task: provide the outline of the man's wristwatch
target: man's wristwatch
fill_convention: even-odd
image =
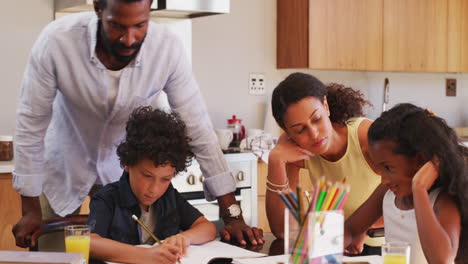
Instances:
[[[227,208],[228,212],[228,215],[227,213],[226,217],[239,218],[241,216],[242,212],[241,207],[237,204],[232,204]]]

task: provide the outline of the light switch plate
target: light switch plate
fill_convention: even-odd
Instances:
[[[249,76],[249,94],[252,95],[265,95],[266,93],[265,77],[263,73],[250,73]]]

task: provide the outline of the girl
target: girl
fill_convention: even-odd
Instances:
[[[279,142],[269,155],[266,202],[267,215],[271,229],[275,236],[282,238],[284,233],[283,220],[284,206],[276,192],[290,188],[294,191],[298,182],[299,169],[304,168],[308,170],[312,180],[316,181],[320,176],[325,175],[330,181],[340,181],[346,178],[351,187],[351,192],[344,209],[346,217],[352,214],[370,195],[379,184],[380,179],[368,155],[367,134],[371,121],[363,118],[355,118],[363,115],[363,108],[368,102],[364,100],[361,93],[349,88],[336,84],[325,85],[313,76],[302,73],[294,73],[289,76],[276,87],[272,96],[272,111],[275,119],[279,125],[286,133],[280,137]],[[349,249],[351,253],[359,253],[362,249],[362,242],[365,236],[360,236]]]
[[[382,186],[378,187],[371,196],[345,223],[345,245],[355,236],[361,234],[377,219],[383,215],[385,224],[385,241],[403,241],[411,244],[411,263],[419,264],[430,263],[453,263],[458,251],[463,216],[466,220],[468,209],[468,198],[467,194],[468,180],[466,165],[468,150],[459,143],[455,134],[446,124],[444,120],[435,116],[431,112],[410,104],[401,104],[382,114],[371,126],[368,133],[370,157],[377,166],[382,177]],[[459,259],[461,264],[465,253],[460,250]]]

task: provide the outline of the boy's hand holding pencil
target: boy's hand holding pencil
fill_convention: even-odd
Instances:
[[[167,244],[175,246],[179,248],[181,253],[182,258],[183,257],[186,256],[188,246],[190,245],[190,241],[188,238],[181,234],[177,234],[175,235],[174,235],[165,239],[163,243],[163,244]]]
[[[169,243],[163,243],[154,235],[152,231],[151,231],[140,221],[136,215],[132,215],[132,219],[134,220],[155,240],[158,245],[159,246],[150,248],[155,252],[154,259],[154,263],[163,263],[161,264],[169,263],[173,263],[177,260],[178,263],[181,264],[180,258],[182,253],[179,247]]]

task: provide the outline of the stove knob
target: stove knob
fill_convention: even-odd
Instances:
[[[244,174],[244,172],[243,171],[239,171],[237,174],[237,181],[243,181],[245,179]]]
[[[187,183],[190,185],[194,185],[195,183],[195,179],[196,181],[195,175],[191,174],[187,177]]]
[[[199,180],[202,184],[204,181],[204,177],[202,174],[199,178]]]

